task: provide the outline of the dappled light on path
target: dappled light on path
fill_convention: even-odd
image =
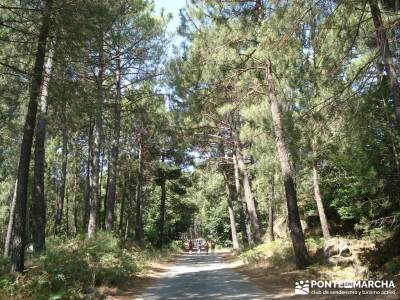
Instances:
[[[147,288],[142,296],[136,299],[219,299],[265,299],[278,298],[258,288],[250,282],[243,276],[231,270],[227,265],[223,264],[219,258],[211,254],[184,254],[178,258],[175,265],[170,267],[168,271],[151,287]]]

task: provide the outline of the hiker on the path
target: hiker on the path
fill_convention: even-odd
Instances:
[[[191,239],[189,242],[189,253],[192,253],[193,249],[193,242]]]
[[[216,247],[215,242],[212,241],[211,244],[211,249],[212,253],[215,253],[215,245]]]
[[[199,255],[201,252],[201,242],[199,239],[197,242],[197,254]]]
[[[209,250],[210,246],[208,241],[207,240],[205,244],[206,254],[210,253],[209,252]]]

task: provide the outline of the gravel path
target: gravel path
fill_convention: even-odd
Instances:
[[[216,256],[212,254],[207,255],[203,253],[199,255],[194,254],[183,254],[179,257],[174,265],[170,267],[154,285],[146,289],[143,295],[136,299],[141,299],[145,300],[152,299],[214,299],[218,300],[223,299],[239,299],[243,300],[270,299],[275,297],[258,288],[243,276],[231,270]]]

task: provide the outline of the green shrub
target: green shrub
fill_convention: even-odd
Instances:
[[[83,235],[71,238],[53,237],[47,240],[46,251],[33,257],[27,264],[29,266],[23,276],[16,278],[8,274],[9,266],[9,259],[0,259],[0,269],[3,275],[0,279],[0,299],[6,298],[35,299],[75,299],[80,298],[94,287],[102,284],[115,285],[125,281],[125,279],[139,273],[148,261],[160,258],[169,255],[172,251],[176,251],[179,246],[179,242],[173,243],[171,247],[162,252],[151,248],[140,248],[131,243],[121,244],[119,240],[109,233],[99,232],[94,239],[87,240]]]

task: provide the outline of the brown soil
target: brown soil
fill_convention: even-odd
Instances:
[[[98,299],[116,300],[131,299],[135,299],[141,295],[147,287],[151,286],[168,268],[170,265],[174,264],[175,260],[178,258],[179,254],[177,254],[172,256],[164,262],[153,262],[146,266],[144,272],[134,277],[122,284],[118,287],[113,287],[103,286],[98,289],[99,292],[102,296]]]
[[[323,272],[316,271],[316,268],[311,268],[305,271],[297,270],[290,266],[282,266],[279,268],[272,268],[264,264],[258,264],[250,265],[245,263],[236,257],[231,253],[226,252],[218,254],[223,260],[226,265],[234,271],[238,272],[245,276],[258,287],[273,295],[277,299],[306,299],[301,295],[294,295],[294,286],[296,281],[298,281],[310,278],[321,279],[327,279]],[[395,278],[396,291],[397,295],[385,296],[372,296],[368,295],[356,296],[345,295],[341,296],[317,295],[306,295],[307,299],[373,299],[398,299],[400,283],[399,278]]]

